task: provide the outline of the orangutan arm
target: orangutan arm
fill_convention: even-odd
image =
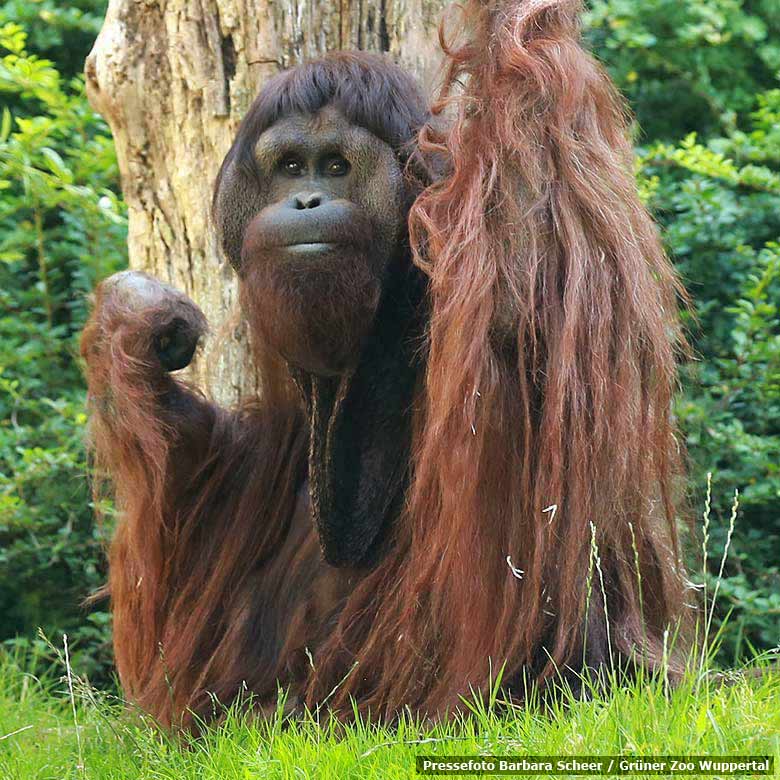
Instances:
[[[107,473],[113,483],[120,503],[142,501],[158,511],[176,504],[175,486],[184,489],[188,481],[181,476],[195,471],[207,445],[218,409],[184,384],[171,376],[170,372],[187,366],[206,327],[205,315],[186,296],[144,274],[127,271],[108,278],[97,289],[94,309],[82,335],[81,353],[86,362],[92,443],[98,467]]]
[[[98,470],[109,476],[119,514],[109,554],[109,592],[112,602],[115,661],[126,695],[165,724],[184,716],[203,688],[220,691],[235,680],[252,679],[259,656],[249,656],[246,668],[239,653],[245,646],[246,616],[253,602],[247,595],[261,572],[270,571],[269,587],[279,588],[286,573],[283,563],[266,569],[280,551],[291,560],[298,547],[284,546],[298,505],[298,527],[312,534],[306,503],[299,502],[305,473],[306,436],[297,406],[228,411],[212,404],[170,373],[187,365],[207,324],[202,313],[187,297],[143,274],[127,272],[108,278],[97,290],[94,310],[82,336],[81,352],[86,362],[92,446]],[[272,675],[285,636],[276,637],[274,605],[280,598],[250,592],[258,605],[253,613],[264,627],[267,675]],[[307,563],[318,548],[309,538]],[[263,683],[275,690],[275,677]],[[297,589],[289,596],[296,605]]]

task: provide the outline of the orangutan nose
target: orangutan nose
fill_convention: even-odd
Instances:
[[[323,192],[302,192],[293,197],[293,207],[298,210],[313,209],[318,207],[329,199],[327,197]]]

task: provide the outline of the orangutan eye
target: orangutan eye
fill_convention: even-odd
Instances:
[[[350,171],[350,163],[341,156],[335,156],[327,161],[326,167],[325,169],[327,174],[331,176],[344,176]]]
[[[280,166],[281,168],[287,175],[296,177],[300,176],[304,173],[305,167],[302,161],[294,157],[287,157],[282,160]]]

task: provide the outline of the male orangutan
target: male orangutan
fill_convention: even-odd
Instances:
[[[403,708],[436,718],[453,712],[470,689],[484,690],[500,666],[509,696],[582,668],[656,668],[664,652],[664,632],[682,618],[684,585],[674,529],[681,463],[670,414],[680,337],[676,311],[677,282],[637,193],[623,105],[605,73],[580,46],[576,0],[471,1],[467,39],[450,49],[443,97],[430,109],[412,78],[382,56],[339,52],[282,73],[268,82],[249,111],[219,174],[213,206],[226,255],[235,269],[263,386],[259,398],[235,411],[222,410],[170,373],[187,365],[207,324],[198,308],[182,294],[140,273],[120,273],[101,284],[84,338],[96,458],[111,477],[122,514],[109,557],[117,666],[128,695],[166,724],[212,713],[212,695],[227,704],[246,688],[261,706],[275,703],[278,684],[300,705],[326,705],[347,718],[356,710],[389,720]],[[602,579],[591,568],[591,533],[598,547]]]

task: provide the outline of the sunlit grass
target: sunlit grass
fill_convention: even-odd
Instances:
[[[669,692],[661,676],[613,688],[607,695],[593,689],[591,700],[576,700],[563,691],[560,700],[545,709],[536,704],[502,710],[475,696],[463,715],[447,725],[427,726],[406,717],[394,730],[360,723],[337,729],[320,717],[274,717],[262,722],[233,707],[220,724],[206,730],[203,736],[185,741],[162,732],[148,719],[107,696],[75,685],[75,720],[66,677],[46,681],[27,676],[16,660],[6,656],[0,665],[0,777],[4,780],[63,780],[67,778],[185,780],[272,778],[397,778],[414,776],[416,754],[497,755],[679,754],[740,755],[772,754],[780,767],[780,674],[733,673],[728,681],[711,674],[692,673]]]

